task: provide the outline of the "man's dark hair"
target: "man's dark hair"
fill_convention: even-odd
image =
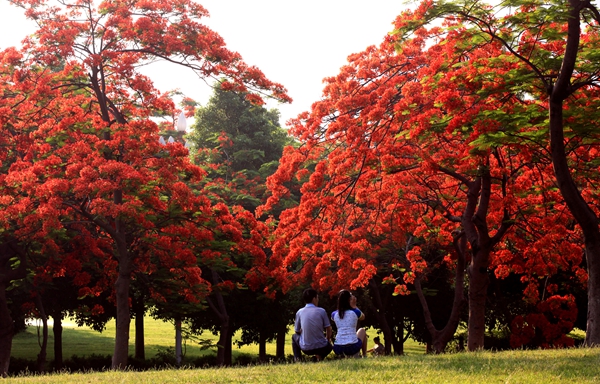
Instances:
[[[318,294],[316,290],[312,288],[307,288],[309,289],[304,290],[302,296],[303,300],[305,304],[311,303],[312,301]]]

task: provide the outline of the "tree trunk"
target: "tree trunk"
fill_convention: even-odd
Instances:
[[[371,308],[376,318],[384,337],[385,351],[386,355],[391,355],[392,342],[395,338],[391,328],[385,315],[386,309],[382,299],[378,284],[373,279],[369,283],[372,301],[370,302]],[[402,356],[403,352],[403,335],[401,335],[398,345],[399,349],[398,351],[394,348],[395,352]]]
[[[40,351],[37,357],[37,372],[45,372],[46,370],[47,351],[48,337],[48,324],[47,317],[43,303],[40,295],[38,293],[35,300],[37,308],[42,322],[42,337],[40,343],[39,327],[38,330],[38,342],[40,346]]]
[[[14,335],[14,325],[8,308],[6,296],[6,286],[0,282],[0,373],[2,377],[6,377],[8,371],[10,360],[13,335]]]
[[[455,292],[455,298],[450,316],[445,326],[440,330],[436,329],[432,320],[430,311],[421,287],[420,278],[415,278],[415,285],[417,293],[422,305],[426,324],[431,337],[431,342],[427,344],[427,351],[438,354],[444,352],[448,343],[451,341],[458,327],[460,316],[460,308],[463,302],[462,297],[464,288],[459,288],[458,283]]]
[[[422,290],[420,277],[415,278],[415,286],[417,294],[422,306],[426,325],[431,337],[431,343],[427,345],[427,349],[435,353],[440,353],[444,352],[449,341],[451,341],[458,327],[460,318],[460,311],[464,301],[464,279],[466,258],[465,254],[466,248],[466,237],[462,233],[454,237],[454,246],[458,256],[455,272],[455,287],[453,303],[451,313],[446,324],[442,330],[437,330],[433,323],[428,305]]]
[[[135,359],[145,360],[144,320],[145,311],[144,300],[142,296],[140,296],[134,301],[135,305]]]
[[[396,332],[397,336],[394,336],[390,329],[390,335],[386,334],[384,329],[384,343],[385,351],[386,355],[391,355],[393,346],[393,353],[400,356],[404,354],[404,344],[405,340],[404,335],[404,317],[395,328],[397,328]]]
[[[229,319],[222,321],[220,328],[220,332],[218,344],[217,359],[217,365],[222,366],[232,366],[232,333],[230,328]]]
[[[56,311],[53,315],[53,330],[54,342],[53,346],[54,352],[54,368],[57,370],[61,370],[63,367],[63,360],[62,337],[63,330],[62,323],[62,318],[63,316],[61,311]]]
[[[119,273],[115,284],[116,304],[116,331],[114,352],[112,360],[112,369],[123,369],[127,368],[130,325],[130,312],[129,297],[132,261],[122,234],[117,232],[122,238],[116,240],[119,259]]]
[[[182,326],[181,321],[179,318],[175,319],[175,355],[177,367],[181,365],[183,351],[182,346]]]
[[[206,299],[210,307],[220,320],[220,335],[218,343],[217,360],[217,365],[222,366],[230,366],[232,363],[232,337],[233,331],[230,326],[230,320],[223,296],[220,291],[216,290],[214,292],[216,300],[216,305],[210,297]],[[216,270],[212,269],[211,272],[213,283],[216,287],[219,281],[219,276]]]
[[[267,360],[266,347],[266,337],[264,336],[264,332],[260,332],[259,337],[259,361],[262,362],[266,362]]]
[[[549,89],[549,108],[550,146],[553,166],[559,189],[570,211],[581,228],[584,235],[588,273],[588,308],[585,345],[590,346],[600,346],[600,233],[598,218],[587,202],[583,198],[572,177],[568,163],[565,149],[563,103],[570,96],[574,90],[571,83],[579,50],[581,30],[581,11],[589,3],[577,0],[569,0],[568,36],[561,68],[555,83]]]
[[[483,349],[484,345],[485,329],[485,317],[487,294],[489,283],[488,267],[489,259],[489,253],[486,255],[481,251],[472,258],[472,262],[468,269],[469,279],[468,297],[469,305],[468,336],[468,350],[473,351]]]
[[[487,219],[491,196],[491,176],[489,166],[483,165],[478,168],[478,175],[473,182],[463,177],[463,181],[468,186],[467,195],[467,203],[461,218],[463,233],[455,238],[454,246],[460,256],[459,261],[464,266],[466,262],[467,242],[470,246],[471,252],[471,262],[468,269],[469,277],[469,312],[468,335],[468,351],[480,350],[484,346],[485,326],[485,312],[487,296],[487,288],[489,284],[488,268],[490,252],[496,244],[500,242],[512,224],[511,218],[508,209],[504,209],[502,221],[493,237],[490,237]],[[505,190],[508,177],[504,176],[501,180],[503,196],[507,196]],[[459,278],[464,279],[464,270]],[[459,277],[457,273],[457,287]]]
[[[12,281],[24,278],[26,274],[27,261],[25,252],[14,239],[4,236],[0,241],[0,376],[6,377],[9,368],[12,345],[12,341],[14,334],[14,324],[8,306],[6,295],[6,289]],[[11,261],[15,255],[19,257],[20,262],[17,268],[13,270]]]
[[[276,358],[279,360],[284,360],[285,358],[285,347],[287,331],[287,326],[281,326],[277,333],[276,342]]]
[[[406,340],[405,335],[404,316],[401,316],[402,319],[399,321],[392,316],[394,315],[386,313],[385,315],[387,324],[394,324],[390,328],[390,335],[386,335],[384,330],[384,342],[386,349],[386,354],[393,352],[393,354],[402,355],[404,354],[404,343]],[[390,348],[388,352],[388,348]]]
[[[586,254],[588,274],[588,304],[587,323],[585,345],[596,347],[600,346],[600,241],[595,240],[593,241],[586,241]]]

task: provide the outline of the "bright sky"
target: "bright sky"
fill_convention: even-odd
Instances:
[[[307,0],[300,1],[281,0],[198,0],[211,14],[204,22],[223,37],[229,49],[240,53],[247,63],[259,67],[269,79],[283,84],[294,101],[291,105],[268,105],[278,108],[282,115],[282,123],[304,111],[309,110],[312,103],[321,97],[323,87],[322,78],[336,75],[345,63],[348,55],[362,51],[369,45],[379,45],[385,36],[392,28],[391,24],[395,18],[408,5],[402,0]],[[212,91],[192,73],[171,65],[153,65],[147,72],[161,91],[179,88],[184,94],[204,104]],[[24,19],[21,10],[9,4],[7,0],[0,0],[0,49],[19,45],[22,38],[34,30],[33,24]]]

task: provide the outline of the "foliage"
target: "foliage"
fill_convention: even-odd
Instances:
[[[469,349],[483,348],[486,298],[490,272],[500,279],[516,273],[528,284],[523,293],[528,301],[539,301],[539,279],[562,270],[570,272],[574,280],[585,281],[585,273],[581,267],[581,233],[564,224],[572,220],[553,181],[548,149],[534,134],[544,122],[544,107],[537,97],[525,97],[523,89],[514,90],[522,80],[509,74],[526,72],[519,61],[503,60],[506,48],[494,41],[465,46],[465,35],[459,25],[444,29],[436,26],[419,29],[409,38],[388,37],[381,45],[352,56],[337,76],[326,79],[323,99],[295,120],[291,132],[302,142],[298,148],[286,148],[278,171],[267,180],[272,196],[266,205],[267,209],[289,192],[286,183],[294,179],[300,180],[302,197],[299,205],[282,213],[273,248],[272,263],[284,290],[293,284],[309,281],[319,288],[334,291],[347,286],[353,289],[367,285],[379,270],[392,267],[390,275],[382,282],[396,284],[396,293],[407,294],[413,285],[418,293],[432,270],[444,264],[455,269],[456,273],[451,279],[456,290],[451,320],[443,330],[437,330],[430,320],[429,332],[450,339],[456,329],[460,312],[465,265],[468,273],[469,323]],[[519,139],[483,144],[482,138],[500,132],[519,133]],[[423,12],[419,9],[397,17],[396,28],[401,31],[405,23],[418,22]],[[422,294],[423,311],[430,312]]]
[[[574,340],[566,335],[572,331],[577,314],[577,309],[573,295],[564,296],[555,295],[537,304],[535,313],[531,313],[525,316],[519,315],[514,318],[511,325],[511,331],[510,343],[513,348],[527,347],[532,348],[545,348],[572,347],[574,344]]]
[[[264,181],[273,171],[282,152],[283,145],[289,141],[286,133],[279,125],[279,113],[251,103],[245,93],[231,90],[222,82],[215,89],[207,105],[196,110],[194,129],[187,137],[195,152],[194,161],[206,171],[206,176],[197,188],[214,201],[225,204],[232,210],[239,210],[239,205],[251,212],[266,199]],[[220,364],[231,364],[231,335],[240,328],[244,329],[243,343],[257,342],[263,345],[268,340],[272,340],[278,332],[285,330],[291,316],[282,305],[283,301],[274,302],[272,297],[267,298],[260,290],[269,279],[270,271],[265,267],[269,254],[267,241],[260,244],[266,251],[259,260],[241,249],[236,252],[228,252],[229,264],[211,264],[204,271],[203,277],[214,284],[218,281],[226,281],[234,283],[214,291],[206,300],[212,312],[188,317],[194,330],[209,329],[221,335],[219,359]],[[270,232],[263,222],[256,222],[266,240]],[[257,231],[249,228],[246,235]],[[257,314],[257,305],[261,310]]]
[[[600,311],[597,299],[600,295],[600,230],[598,223],[596,176],[598,132],[596,121],[598,110],[598,74],[597,47],[600,13],[593,1],[505,1],[491,5],[478,1],[422,1],[414,12],[409,12],[397,23],[395,32],[401,41],[414,36],[424,36],[431,30],[443,40],[447,36],[461,36],[467,47],[492,47],[499,44],[503,51],[490,64],[501,66],[513,64],[516,68],[503,73],[491,70],[499,83],[509,81],[512,85],[511,92],[523,99],[529,112],[516,120],[515,129],[530,126],[538,128],[527,135],[514,135],[515,130],[510,128],[482,136],[477,144],[486,147],[517,140],[543,140],[552,163],[554,177],[560,194],[582,233],[586,251],[587,276],[580,272],[580,278],[588,278],[588,318],[586,341],[587,345],[597,345],[600,339],[600,325],[597,321]]]
[[[149,294],[157,303],[173,292],[190,302],[199,302],[212,285],[202,279],[198,258],[211,262],[219,257],[219,251],[210,251],[215,231],[234,245],[240,236],[235,220],[251,221],[238,212],[235,219],[225,206],[213,205],[206,196],[195,194],[188,184],[198,183],[205,173],[189,162],[187,150],[177,143],[161,147],[158,142],[158,125],[150,118],[172,110],[174,106],[168,95],[161,95],[138,68],[158,59],[165,59],[188,69],[203,78],[226,78],[221,86],[242,92],[254,103],[262,103],[261,95],[289,101],[282,86],[266,79],[259,70],[244,63],[239,55],[226,49],[222,38],[201,23],[207,12],[201,5],[185,0],[122,2],[118,1],[90,2],[12,2],[26,10],[26,15],[38,24],[38,31],[24,41],[23,53],[11,48],[1,53],[2,127],[8,134],[2,140],[11,162],[3,162],[0,180],[3,228],[9,228],[21,239],[41,242],[42,254],[59,251],[58,235],[72,223],[82,238],[88,263],[95,265],[96,280],[82,268],[82,260],[67,256],[58,263],[67,270],[70,262],[80,287],[79,297],[98,295],[107,290],[112,292],[118,320],[113,368],[126,366],[129,323],[129,288],[133,274],[169,273],[168,279],[181,284],[171,291],[150,290]],[[91,311],[102,312],[102,307]]]

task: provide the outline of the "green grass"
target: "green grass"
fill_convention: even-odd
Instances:
[[[67,359],[74,355],[81,357],[93,354],[100,355],[112,355],[114,346],[115,325],[114,321],[108,322],[106,331],[99,333],[86,327],[67,326],[68,320],[63,328],[63,357]],[[173,324],[155,320],[151,318],[146,318],[144,323],[145,331],[145,348],[146,358],[154,357],[159,351],[175,345],[175,334]],[[30,326],[27,331],[17,334],[14,339],[11,355],[16,358],[22,358],[34,360],[39,352],[37,326]],[[216,356],[216,347],[203,351],[197,343],[187,342],[185,357],[190,359],[211,354]],[[248,345],[238,348],[234,343],[233,350],[233,358],[241,354],[258,356],[258,345]],[[405,343],[405,354],[423,354],[426,347],[411,340]],[[52,330],[50,326],[47,361],[51,361],[54,359]],[[130,356],[134,354],[135,331],[132,324],[130,336],[130,346],[129,350]],[[216,344],[218,337],[209,332],[204,332],[199,338],[204,339],[209,339]],[[285,351],[286,355],[292,355],[291,337],[288,332]],[[267,355],[276,355],[276,346],[274,342],[267,344]],[[371,338],[377,335],[372,328],[368,333]]]
[[[446,383],[450,384],[479,383],[517,383],[521,384],[564,383],[600,383],[600,349],[574,348],[566,350],[550,350],[461,353],[437,355],[410,354],[405,356],[359,359],[329,360],[319,363],[279,364],[229,368],[221,368],[166,370],[139,372],[120,372],[110,371],[97,373],[52,375],[33,377],[16,377],[5,379],[6,383],[173,383],[362,383],[370,382],[405,383]]]

